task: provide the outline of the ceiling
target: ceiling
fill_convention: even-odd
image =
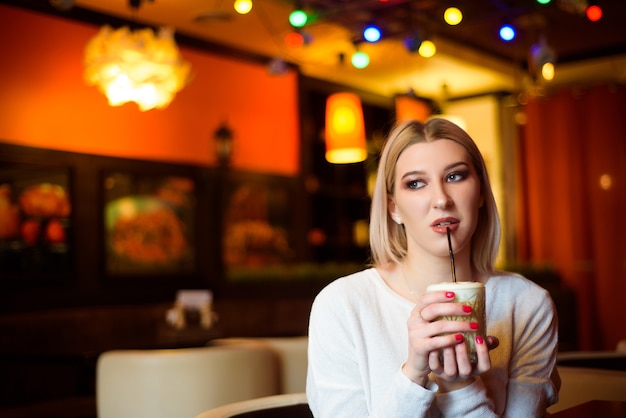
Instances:
[[[312,40],[309,44],[296,48],[285,46],[284,37],[294,29],[288,24],[288,15],[294,8],[295,1],[279,0],[254,0],[253,10],[248,15],[238,15],[233,8],[233,0],[133,0],[139,7],[131,7],[129,0],[21,0],[15,4],[72,16],[98,16],[106,22],[107,16],[153,26],[174,26],[178,39],[200,40],[204,46],[216,47],[270,62],[272,58],[278,58],[298,66],[304,74],[384,96],[411,91],[418,95],[435,99],[461,97],[487,92],[528,90],[536,84],[529,75],[528,62],[530,48],[543,37],[557,57],[556,76],[551,85],[579,83],[599,79],[626,82],[626,0],[596,0],[605,12],[599,22],[590,22],[580,11],[586,0],[552,0],[551,4],[542,6],[534,0],[457,0],[453,1],[415,0],[301,0],[304,9],[318,13],[318,19],[305,27]],[[401,40],[410,32],[416,32],[421,38],[433,40],[438,52],[430,59],[408,51]],[[362,26],[371,21],[379,23],[388,37],[374,44],[360,42],[358,35]],[[450,26],[442,22],[443,9],[452,3],[464,11],[464,19],[458,26]],[[498,28],[505,20],[520,27],[517,38],[507,43],[497,37]],[[367,68],[359,70],[352,67],[349,58],[357,47],[370,55],[371,63]]]

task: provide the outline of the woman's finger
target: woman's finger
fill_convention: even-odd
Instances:
[[[476,336],[475,341],[476,352],[478,361],[475,369],[474,374],[479,375],[487,371],[491,368],[491,363],[489,353],[489,349],[488,345],[485,340],[482,336]]]

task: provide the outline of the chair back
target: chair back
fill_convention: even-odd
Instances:
[[[277,394],[278,390],[277,359],[272,351],[259,346],[234,347],[209,347],[160,350],[117,350],[105,352],[97,359],[96,398],[98,418],[177,418],[192,417],[208,409],[234,402]]]
[[[548,412],[553,413],[593,400],[626,401],[626,371],[610,370],[583,367],[557,366],[558,373],[561,379],[561,387],[559,393],[559,400],[556,404],[549,407]]]
[[[211,409],[196,416],[195,418],[313,418],[312,412],[309,409],[305,393],[290,393],[258,398],[234,403]]]
[[[278,356],[280,393],[301,393],[305,391],[308,362],[308,336],[297,336],[295,337],[268,337],[246,338],[224,338],[211,341],[211,345],[218,346],[239,346],[260,345],[270,349]]]

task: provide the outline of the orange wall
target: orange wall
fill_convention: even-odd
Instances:
[[[180,48],[185,60],[191,62],[193,75],[190,85],[180,92],[166,109],[142,112],[132,103],[110,108],[103,94],[83,81],[83,50],[89,39],[97,33],[97,27],[0,4],[0,37],[3,41],[0,56],[0,141],[13,144],[103,155],[206,165],[216,165],[212,135],[222,120],[226,120],[235,133],[233,168],[295,176],[299,170],[299,135],[297,89],[297,75],[294,70],[283,76],[270,76],[261,64],[226,58],[189,48]]]

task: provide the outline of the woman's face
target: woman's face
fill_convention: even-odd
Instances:
[[[414,250],[423,251],[436,256],[448,256],[446,228],[450,227],[453,246],[456,253],[469,249],[471,238],[476,228],[479,209],[483,202],[479,178],[465,149],[456,142],[446,139],[414,144],[404,150],[397,161],[395,176],[395,191],[389,202],[389,208],[392,219],[400,218],[405,227],[408,241],[409,253]]]

